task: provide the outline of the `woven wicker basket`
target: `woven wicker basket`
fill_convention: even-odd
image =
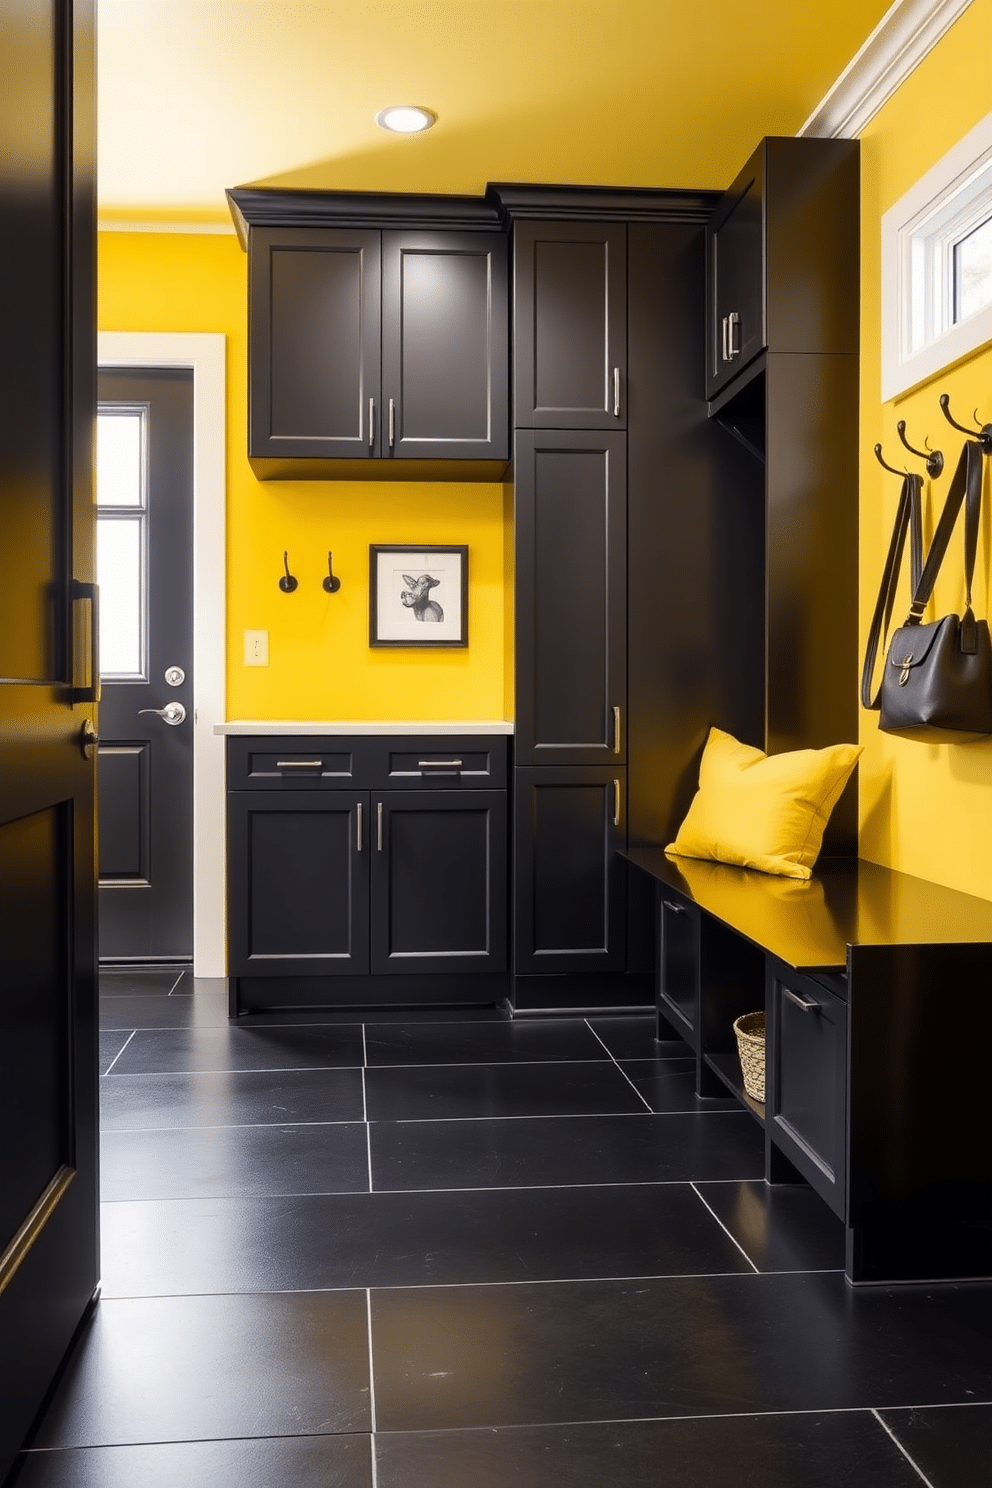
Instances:
[[[765,1012],[755,1012],[743,1015],[734,1022],[733,1027],[736,1035],[745,1091],[753,1099],[764,1104],[765,1098]]]

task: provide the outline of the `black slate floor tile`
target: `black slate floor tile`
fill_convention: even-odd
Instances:
[[[133,1030],[123,1030],[105,1031],[101,1029],[99,1036],[99,1071],[101,1076],[106,1075],[110,1069],[115,1063],[131,1037]]]
[[[370,1431],[366,1293],[358,1292],[327,1293],[147,1299],[102,1302],[77,1344],[33,1445],[39,1448],[97,1446]]]
[[[983,1403],[930,1409],[888,1410],[881,1413],[882,1418],[917,1465],[932,1488],[975,1488],[992,1483],[992,1403]]]
[[[589,1063],[541,1064],[447,1065],[371,1068],[366,1071],[367,1117],[373,1122],[549,1116],[565,1117],[596,1113],[637,1113],[645,1110],[645,1104],[614,1063],[607,1060]]]
[[[211,1126],[282,1125],[293,1123],[359,1121],[364,1119],[363,1075],[360,1069],[346,1068],[333,1070],[239,1071],[137,1075],[119,1075],[116,1071],[100,1085],[102,1132]]]
[[[621,1060],[685,1058],[690,1052],[684,1041],[680,1039],[659,1042],[655,1039],[656,1017],[653,1013],[611,1017],[605,1016],[591,1017],[587,1021],[589,1027],[603,1043],[613,1058]]]
[[[101,1140],[101,1196],[104,1202],[204,1197],[362,1191],[369,1189],[366,1127],[361,1122],[302,1126],[215,1127],[180,1130],[103,1133]]]
[[[371,1128],[373,1189],[392,1190],[628,1183],[761,1178],[764,1170],[763,1136],[754,1120],[744,1112],[718,1112],[704,1115],[648,1115],[527,1118],[502,1121],[375,1122]]]
[[[122,996],[147,995],[168,996],[184,976],[181,968],[159,971],[149,971],[129,969],[111,970],[101,968],[99,975],[99,992],[101,1000]]]
[[[771,1186],[761,1181],[697,1184],[699,1193],[761,1272],[844,1269],[845,1264],[845,1237],[843,1224],[811,1188],[804,1184]]]
[[[992,1386],[987,1341],[992,1323],[992,1285],[852,1291],[841,1274],[827,1273],[810,1276],[756,1275],[633,1281],[598,1281],[372,1292],[372,1334],[378,1430],[422,1430],[698,1415],[887,1408],[926,1399],[935,1404],[986,1398]]]
[[[102,1029],[163,1029],[197,1027],[227,1028],[228,1022],[228,1000],[226,995],[215,992],[198,992],[190,996],[120,995],[106,998],[101,1004],[100,1025]]]
[[[454,1022],[424,1024],[416,1021],[390,1027],[371,1020],[366,1025],[367,1060],[370,1066],[384,1065],[493,1064],[504,1062],[531,1061],[606,1060],[607,1052],[582,1019],[545,1020],[512,1022],[481,1022],[473,1024]]]
[[[265,1026],[138,1031],[116,1069],[120,1073],[163,1073],[180,1071],[259,1070],[360,1066],[364,1063],[361,1025],[298,1028],[269,1024]]]
[[[652,1061],[646,1060],[622,1061],[619,1066],[652,1111],[657,1113],[672,1112],[693,1112],[727,1110],[740,1110],[739,1102],[729,1097],[725,1099],[700,1097],[695,1094],[696,1068],[695,1059],[678,1059]]]
[[[285,1488],[372,1488],[371,1437],[361,1434],[346,1434],[215,1441],[180,1442],[40,1451],[24,1454],[16,1488]]]
[[[648,1276],[751,1271],[751,1267],[688,1185],[646,1185],[562,1190],[544,1189],[180,1201],[106,1204],[102,1212],[103,1295],[132,1296],[344,1287],[449,1285],[590,1277]]]
[[[439,1488],[447,1484],[476,1488],[600,1488],[613,1483],[628,1488],[800,1488],[923,1488],[920,1478],[870,1412],[843,1412],[830,1414],[764,1415],[698,1420],[643,1421],[473,1430],[382,1433],[375,1440],[378,1488]]]

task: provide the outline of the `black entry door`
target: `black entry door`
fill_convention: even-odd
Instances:
[[[0,8],[0,222],[0,314],[4,351],[0,364],[0,924],[0,1480],[5,1477],[98,1282],[96,1110],[94,762],[84,754],[85,729],[95,733],[96,711],[92,683],[93,535],[90,466],[93,420],[93,4],[75,0],[21,0]]]
[[[101,668],[103,683],[99,769],[100,956],[103,961],[183,961],[192,957],[192,800],[193,778],[192,607],[192,467],[193,373],[187,369],[101,369],[98,384],[98,565],[101,595]]]

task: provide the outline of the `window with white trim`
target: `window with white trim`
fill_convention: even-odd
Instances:
[[[992,117],[991,113],[889,210],[882,218],[882,399],[891,399],[992,340]]]

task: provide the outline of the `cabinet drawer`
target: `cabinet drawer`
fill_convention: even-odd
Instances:
[[[260,736],[228,739],[228,790],[313,790],[331,788],[352,788],[369,785],[370,762],[365,748],[366,741],[348,737],[278,736]]]
[[[700,918],[698,910],[685,904],[674,896],[662,892],[659,903],[659,946],[657,1004],[660,1016],[671,1021],[694,1050],[698,1045],[699,962],[700,954]]]
[[[498,736],[414,737],[392,738],[384,742],[377,770],[377,783],[406,789],[437,788],[505,789],[507,781],[507,738]]]
[[[769,969],[769,999],[772,1069],[769,1090],[772,1139],[840,1217],[845,1218],[847,1127],[847,1081],[848,1005],[820,982],[795,974],[772,960]]]

